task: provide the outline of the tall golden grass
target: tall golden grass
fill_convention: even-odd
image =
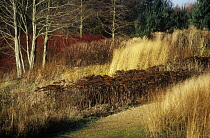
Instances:
[[[117,70],[124,70],[139,69],[144,70],[150,67],[158,65],[164,64],[168,61],[168,57],[169,49],[167,44],[168,43],[163,40],[158,39],[152,40],[147,40],[138,38],[134,38],[127,42],[125,47],[118,49],[117,48],[114,52],[112,61],[110,67],[110,75],[114,73]]]
[[[166,94],[165,92],[161,95],[156,96],[156,100],[150,110],[149,118],[145,120],[145,124],[147,127],[147,131],[150,136],[155,137],[184,137],[191,138],[206,137],[210,137],[210,73],[199,76],[192,78],[184,82],[172,87],[167,89]]]
[[[24,136],[28,134],[33,133],[39,132],[40,128],[46,127],[49,121],[58,121],[67,118],[76,117],[78,113],[78,110],[71,106],[70,102],[67,100],[62,103],[62,107],[58,102],[53,101],[53,96],[51,97],[41,92],[34,92],[36,85],[23,83],[18,81],[14,81],[7,84],[1,85],[0,98],[1,98],[0,105],[0,127],[1,125],[0,131],[0,135],[14,137]]]
[[[209,50],[210,38],[209,39],[210,32],[205,30],[198,30],[193,26],[189,26],[189,28],[188,29],[180,30],[176,30],[170,35],[166,37],[164,37],[165,40],[166,38],[169,42],[171,50],[170,54],[172,57],[187,58],[185,57],[196,56],[210,56],[209,54]]]
[[[169,62],[180,61],[187,57],[200,56],[209,56],[210,48],[209,46],[210,42],[210,37],[209,39],[210,32],[203,30],[197,30],[195,27],[191,26],[185,30],[176,30],[171,34],[164,33],[158,32],[152,34],[153,39],[147,39],[135,38],[131,39],[125,43],[126,46],[115,49],[113,55],[112,61],[110,66],[110,70],[109,74],[112,75],[117,70],[143,69],[146,69],[150,67],[160,65],[164,65]]]

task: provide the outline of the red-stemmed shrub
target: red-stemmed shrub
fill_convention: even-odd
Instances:
[[[73,62],[73,60],[81,60],[81,56],[87,54],[90,52],[85,49],[82,50],[81,48],[85,48],[85,47],[78,46],[80,47],[76,48],[76,45],[81,45],[81,43],[90,43],[94,41],[98,41],[104,38],[100,36],[96,36],[89,34],[85,34],[81,37],[75,35],[71,36],[61,34],[61,33],[56,32],[52,35],[50,35],[47,44],[47,62],[57,61],[61,59],[67,58],[66,61],[70,60],[68,59],[74,59],[70,61]],[[13,49],[8,46],[9,43],[12,47],[13,45],[13,41],[8,39],[9,40],[1,39],[0,42],[0,71],[3,72],[8,72],[13,69],[15,68],[15,57]],[[31,49],[32,39],[32,34],[31,34],[27,37],[29,38],[28,42],[27,42],[27,38],[25,34],[20,35],[20,42],[22,50],[22,53],[26,69],[28,69],[28,62],[26,50],[27,50],[27,43],[28,43],[29,47],[29,51]],[[36,49],[35,54],[36,56],[35,61],[36,65],[41,65],[43,57],[43,54],[44,36],[38,36],[36,42]],[[77,50],[79,53],[80,51],[80,55],[77,59],[76,57],[75,59],[75,54],[71,54],[74,58],[68,57],[66,53],[63,51],[67,51],[64,49],[73,50]],[[95,49],[95,46],[91,47]],[[96,48],[96,54],[98,50]],[[71,53],[74,53],[74,51],[71,51]],[[81,49],[79,50],[78,51],[77,49]],[[77,51],[77,55],[78,57],[78,55]]]
[[[0,71],[3,72],[8,72],[12,70],[15,66],[15,59],[14,52],[9,46],[10,43],[12,46],[12,41],[8,39],[0,39]]]

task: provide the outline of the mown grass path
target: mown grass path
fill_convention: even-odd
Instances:
[[[148,107],[152,105],[150,104],[146,104],[135,108],[132,108],[122,112],[100,119],[94,123],[90,123],[87,127],[81,130],[69,133],[66,133],[59,137],[83,138],[102,138],[119,137],[123,137],[128,138],[126,137],[133,138],[145,138],[143,126],[143,122],[146,118],[149,113],[149,109]]]

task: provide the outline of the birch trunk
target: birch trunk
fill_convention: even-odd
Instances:
[[[113,0],[113,13],[112,26],[111,31],[112,35],[112,39],[114,42],[115,38],[115,33],[116,27],[115,29],[116,19],[116,0]]]
[[[79,25],[80,33],[80,37],[82,37],[83,33],[83,0],[79,1],[81,2],[80,5],[81,10],[79,11],[81,12],[80,19],[80,27]]]
[[[29,43],[29,34],[27,30],[26,33],[26,48],[27,58],[28,62],[30,63],[30,51],[29,46],[30,48]],[[29,63],[29,66],[31,65]],[[26,27],[27,29],[27,26]]]
[[[32,34],[32,41],[31,50],[29,64],[31,70],[34,66],[35,60],[35,52],[36,48],[35,50],[36,46],[37,31],[36,33],[37,29],[36,22],[36,0],[33,0],[32,16],[32,29],[33,33]]]
[[[21,62],[22,72],[25,73],[25,65],[24,60],[22,54],[22,50],[20,48],[20,58]]]
[[[19,52],[21,65],[22,72],[25,73],[25,65],[22,53],[22,48],[20,42],[20,34],[19,32],[18,40],[19,48]]]
[[[47,50],[48,36],[48,27],[46,27],[46,31],[44,39],[43,50],[43,54],[42,67],[44,67],[46,63]],[[48,17],[47,16],[47,18],[48,18]]]
[[[17,7],[15,0],[12,1],[13,11],[13,17],[14,33],[14,43],[15,49],[14,47],[15,51],[15,56],[16,64],[17,76],[19,79],[22,75],[21,61],[20,58],[20,47],[18,37],[18,32],[17,17],[17,9],[16,5]]]
[[[48,38],[50,25],[49,20],[50,7],[51,5],[50,6],[51,2],[52,1],[48,0],[47,5],[47,9],[46,22],[45,20],[46,25],[45,30],[45,34],[43,46],[43,54],[42,67],[44,67],[46,63],[47,52],[47,48]]]
[[[42,67],[44,67],[46,63],[47,49],[48,35],[48,33],[46,29],[46,34],[45,34],[43,47],[44,49],[43,50],[43,54]]]

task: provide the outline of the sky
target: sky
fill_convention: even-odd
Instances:
[[[188,2],[192,3],[190,2],[196,2],[196,0],[171,0],[173,3],[175,7],[178,3],[179,6],[182,6],[186,3],[190,3]]]

